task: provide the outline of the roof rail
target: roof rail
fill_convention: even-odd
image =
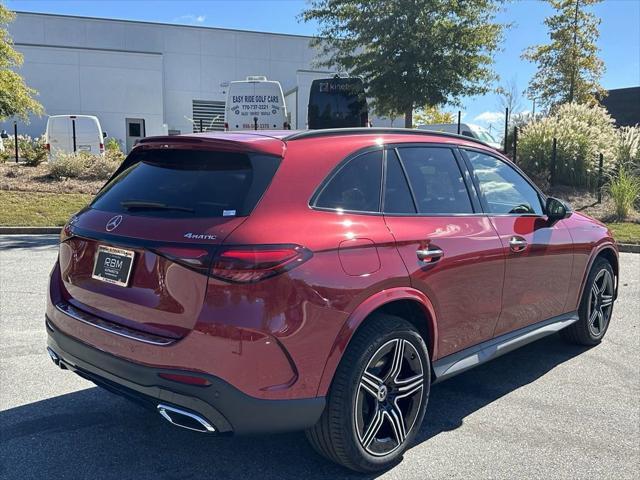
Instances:
[[[306,130],[293,133],[289,136],[283,137],[283,141],[291,141],[295,140],[328,136],[357,135],[396,134],[428,136],[439,136],[449,138],[460,139],[477,143],[492,148],[490,145],[476,138],[452,133],[435,131],[403,128],[367,127],[358,127],[356,128],[338,128],[328,129]]]

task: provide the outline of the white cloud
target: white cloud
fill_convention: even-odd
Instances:
[[[178,23],[196,25],[204,23],[206,19],[205,15],[186,14],[181,16],[180,16],[173,19],[173,22]]]
[[[504,120],[504,112],[486,111],[474,117],[474,121],[480,122],[488,124],[492,124]]]

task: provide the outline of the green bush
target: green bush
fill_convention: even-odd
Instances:
[[[60,180],[66,178],[77,178],[81,176],[89,166],[94,158],[92,155],[84,152],[71,153],[61,152],[57,152],[54,160],[49,163],[49,173],[52,178]]]
[[[635,202],[640,198],[640,179],[629,172],[625,166],[621,166],[618,171],[616,176],[609,182],[608,189],[610,195],[614,203],[617,216],[619,220],[623,220],[627,218],[633,210]]]
[[[112,137],[108,137],[105,143],[105,151],[108,152],[113,151],[122,152],[122,149],[121,142],[119,139]]]
[[[44,136],[33,138],[27,135],[18,135],[18,151],[20,160],[27,166],[36,166],[46,160],[48,153],[46,149]],[[4,153],[0,154],[0,161],[6,161],[15,157],[14,137],[9,137],[3,141],[5,149]]]
[[[580,187],[592,187],[597,183],[598,159],[600,152],[604,157],[604,172],[611,172],[615,165],[617,138],[614,121],[603,107],[574,104],[566,104],[558,107],[552,115],[533,122],[522,128],[518,144],[518,163],[528,173],[537,178],[549,177],[550,171],[550,164],[552,153],[553,138],[557,138],[556,182],[566,185]]]
[[[37,166],[48,158],[48,152],[46,149],[46,145],[44,136],[33,139],[25,135],[25,137],[21,143],[19,137],[19,153],[25,164],[29,166]]]

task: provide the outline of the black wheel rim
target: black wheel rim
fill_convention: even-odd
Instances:
[[[382,345],[370,359],[361,377],[355,401],[354,412],[356,431],[361,445],[367,453],[376,456],[389,455],[402,446],[413,428],[419,413],[424,390],[424,371],[421,357],[412,343],[404,339],[393,339]]]
[[[611,273],[607,270],[603,268],[596,276],[591,287],[589,297],[587,314],[589,331],[595,337],[600,337],[606,329],[612,312],[614,287]]]

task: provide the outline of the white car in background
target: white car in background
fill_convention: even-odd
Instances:
[[[477,139],[485,143],[498,150],[502,149],[503,145],[492,136],[489,131],[482,127],[474,124],[460,123],[460,134],[466,136]],[[420,125],[415,128],[422,130],[439,131],[449,133],[458,133],[458,123],[450,123],[448,124],[438,124]]]
[[[56,153],[61,152],[85,152],[97,155],[104,154],[104,139],[107,135],[102,130],[100,123],[97,117],[88,115],[55,115],[48,118],[45,136],[46,145],[50,155],[49,160],[55,160]]]

